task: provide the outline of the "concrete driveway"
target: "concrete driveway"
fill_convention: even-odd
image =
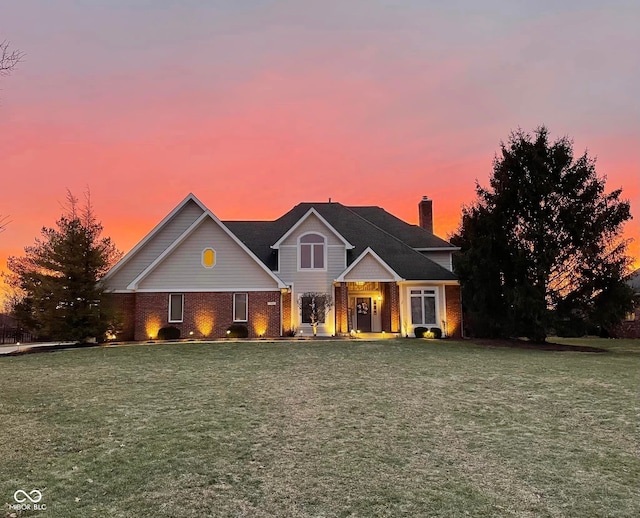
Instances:
[[[15,345],[17,344],[10,344],[0,345],[0,356],[7,355],[12,353],[21,352],[31,349],[38,348],[45,348],[58,346],[63,345],[72,345],[76,342],[44,342],[42,343],[30,343]]]

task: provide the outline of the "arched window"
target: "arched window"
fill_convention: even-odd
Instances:
[[[325,255],[326,251],[325,238],[321,235],[313,233],[309,233],[300,237],[299,242],[299,265],[300,269],[325,269]]]

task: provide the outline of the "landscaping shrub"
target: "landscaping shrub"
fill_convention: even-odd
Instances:
[[[181,334],[180,330],[176,327],[172,326],[168,326],[160,329],[157,336],[158,340],[168,340],[179,339]]]
[[[441,339],[442,337],[442,331],[440,328],[436,327],[433,327],[428,330],[433,334],[433,338],[437,339]]]
[[[558,337],[584,337],[587,333],[587,327],[585,322],[580,318],[576,316],[572,316],[556,322],[555,330]]]
[[[243,324],[231,324],[227,329],[226,337],[231,338],[246,338],[249,336],[249,332],[247,326]]]
[[[416,327],[414,330],[415,337],[418,338],[423,338],[425,335],[429,330],[428,328],[424,327]]]

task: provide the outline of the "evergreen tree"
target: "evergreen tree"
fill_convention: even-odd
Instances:
[[[476,183],[476,199],[472,205],[464,208],[461,226],[450,242],[462,248],[454,260],[454,268],[460,279],[468,324],[478,336],[508,337],[525,336],[537,342],[545,341],[548,331],[561,323],[573,320],[606,326],[618,321],[630,307],[632,295],[624,281],[628,266],[627,243],[621,236],[623,224],[631,218],[629,202],[620,199],[621,189],[605,194],[605,178],[597,176],[594,160],[585,153],[574,161],[572,141],[565,137],[550,143],[546,127],[539,127],[532,136],[520,130],[511,134],[508,143],[501,143],[500,155],[495,156],[490,186],[487,190]]]
[[[114,263],[120,255],[110,238],[101,237],[103,227],[96,219],[88,192],[83,206],[79,207],[77,199],[68,191],[66,211],[56,223],[56,228],[44,227],[34,245],[25,248],[25,255],[21,257],[10,257],[8,261],[9,272],[8,283],[22,295],[14,306],[14,313],[21,322],[43,337],[63,340],[83,340],[91,337],[102,338],[108,326],[110,313],[103,297],[103,290],[98,281]]]

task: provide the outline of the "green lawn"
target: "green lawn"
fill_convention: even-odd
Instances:
[[[9,517],[16,490],[41,490],[46,510],[17,512],[17,516],[86,517],[177,517],[244,516],[250,517],[507,516],[554,517],[640,516],[638,438],[640,374],[640,341],[565,341],[608,348],[608,353],[555,352],[484,347],[453,341],[390,340],[375,342],[185,343],[74,350],[0,358],[0,501]]]

